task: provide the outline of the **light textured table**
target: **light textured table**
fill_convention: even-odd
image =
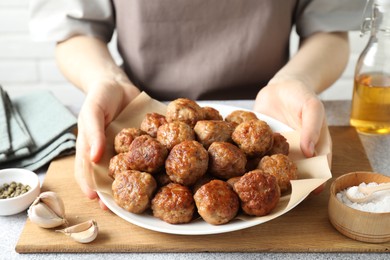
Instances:
[[[29,254],[23,255],[16,253],[14,249],[27,217],[26,213],[21,213],[13,216],[0,216],[0,232],[1,236],[0,251],[0,259],[89,259],[102,260],[107,258],[114,259],[178,259],[271,259],[337,259],[386,259],[389,254],[380,254],[366,253],[362,254],[340,253],[256,253],[160,253],[140,253],[92,254]],[[360,137],[374,171],[390,175],[390,166],[389,162],[390,146],[390,135],[383,136],[365,135],[359,134]],[[324,103],[326,108],[328,121],[329,125],[348,125],[349,121],[350,101],[326,101]],[[251,109],[253,104],[253,101],[214,101],[216,103]],[[38,173],[42,182],[45,174],[45,172]],[[77,112],[77,107],[72,107],[73,112]]]

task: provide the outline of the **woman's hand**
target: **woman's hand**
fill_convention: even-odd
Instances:
[[[275,81],[263,88],[258,94],[255,101],[254,110],[261,113],[272,117],[288,125],[294,129],[300,132],[300,147],[303,153],[307,157],[311,157],[315,155],[315,147],[319,140],[321,134],[329,135],[325,111],[322,102],[317,96],[304,82],[294,79]],[[331,152],[332,146],[331,139],[328,138],[329,142],[325,144],[327,150]],[[317,194],[324,190],[325,184],[317,188],[313,193]],[[328,157],[329,164],[331,164],[331,153]]]
[[[345,67],[347,63],[349,55],[348,34],[345,32],[318,32],[312,34],[306,38],[301,40],[299,49],[287,63],[284,67],[282,67],[264,88],[257,95],[254,107],[255,111],[268,115],[288,125],[301,132],[300,141],[300,147],[303,153],[307,158],[315,155],[315,147],[318,143],[320,136],[323,135],[327,137],[325,143],[321,146],[326,146],[322,153],[328,152],[328,159],[329,167],[331,164],[331,153],[332,145],[323,104],[316,95],[333,84],[338,79]],[[324,184],[316,190],[312,193],[318,193],[324,188]]]
[[[108,49],[107,44],[100,39],[83,35],[77,35],[57,44],[56,49],[56,59],[60,69],[67,79],[86,94],[86,98],[79,114],[78,123],[78,135],[76,145],[76,151],[75,174],[76,180],[82,190],[89,198],[93,199],[97,198],[97,194],[94,190],[92,178],[92,163],[98,162],[102,156],[106,142],[105,129],[108,125],[140,92],[131,82],[121,68],[117,65]],[[106,207],[101,203],[102,209]]]
[[[91,164],[99,162],[104,152],[106,142],[105,129],[109,124],[126,106],[135,96],[139,94],[139,91],[125,91],[125,89],[131,89],[133,86],[127,86],[122,83],[113,81],[107,81],[91,87],[87,95],[78,117],[78,134],[76,146],[75,171],[75,178],[81,189],[90,199],[98,198],[96,191],[93,190],[92,171]],[[101,207],[106,210],[106,206],[99,200]]]
[[[349,54],[348,35],[346,32],[319,32],[312,34],[305,39],[301,39],[300,46],[298,50],[287,63],[287,64],[278,71],[270,81],[267,86],[260,90],[256,98],[254,110],[273,117],[297,130],[301,133],[300,147],[305,156],[310,157],[314,155],[315,147],[319,140],[321,134],[326,135],[327,139],[325,145],[326,152],[329,152],[328,161],[331,165],[331,141],[327,124],[325,111],[322,103],[317,94],[333,84],[340,76],[347,63]]]
[[[315,146],[319,139],[322,127],[327,127],[325,111],[321,101],[314,92],[301,81],[291,79],[271,83],[262,89],[257,95],[254,107],[255,111],[268,115],[280,121],[301,132],[300,146],[303,153],[306,157],[313,157],[315,150]]]

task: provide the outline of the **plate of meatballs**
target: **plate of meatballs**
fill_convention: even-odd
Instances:
[[[101,199],[111,211],[128,222],[144,228],[160,232],[185,235],[200,235],[230,232],[254,226],[270,220],[282,214],[291,193],[290,181],[298,179],[297,165],[289,158],[289,143],[281,133],[291,131],[291,128],[274,119],[261,114],[231,106],[205,103],[201,106],[195,101],[184,98],[179,98],[168,103],[165,115],[154,112],[145,114],[139,127],[124,128],[115,136],[114,147],[115,152],[108,166],[108,174],[112,179],[112,194],[98,192]]]

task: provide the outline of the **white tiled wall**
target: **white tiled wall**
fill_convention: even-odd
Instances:
[[[0,84],[8,91],[10,95],[17,95],[33,89],[50,89],[62,101],[66,104],[71,104],[75,98],[82,100],[83,94],[70,85],[59,72],[54,61],[54,43],[35,43],[30,40],[28,28],[28,0],[0,0]]]
[[[12,95],[24,92],[33,89],[51,89],[60,100],[67,105],[72,105],[76,99],[81,101],[84,96],[81,92],[67,82],[58,70],[55,63],[54,56],[54,43],[40,43],[32,42],[29,37],[28,26],[28,0],[0,0],[0,84]],[[352,52],[349,64],[343,76],[329,89],[320,95],[322,99],[350,99],[352,91],[352,78],[354,67],[358,54],[362,50],[368,37],[360,38],[358,32],[351,33]],[[297,40],[296,35],[292,35],[293,44],[292,49],[296,48]],[[114,48],[115,44],[111,42],[110,49],[115,52]],[[118,53],[114,53],[116,57]]]

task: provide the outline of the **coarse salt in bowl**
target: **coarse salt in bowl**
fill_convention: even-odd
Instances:
[[[384,183],[379,183],[374,182],[368,183],[362,182],[357,186],[353,186],[348,188],[344,190],[339,191],[336,195],[340,202],[344,203],[346,205],[355,209],[368,212],[379,213],[383,213],[390,212],[390,190],[384,190],[378,191],[369,196],[367,200],[360,202],[355,202],[350,200],[350,198],[360,199],[368,197],[358,189],[361,188],[376,188],[384,185]]]
[[[38,176],[33,172],[28,170],[15,168],[6,169],[0,170],[0,187],[7,183],[8,184],[13,183],[11,182],[21,183],[24,185],[30,185],[30,190],[25,193],[15,197],[3,199],[0,199],[0,216],[14,215],[23,211],[27,209],[40,193],[40,184]]]
[[[328,214],[331,224],[342,234],[350,238],[360,241],[372,243],[382,243],[390,241],[390,212],[382,212],[380,213],[364,211],[353,208],[339,200],[337,196],[338,193],[351,187],[360,185],[362,183],[385,183],[390,182],[390,177],[378,173],[368,172],[352,172],[341,176],[332,182],[330,189],[330,197],[328,207]]]

